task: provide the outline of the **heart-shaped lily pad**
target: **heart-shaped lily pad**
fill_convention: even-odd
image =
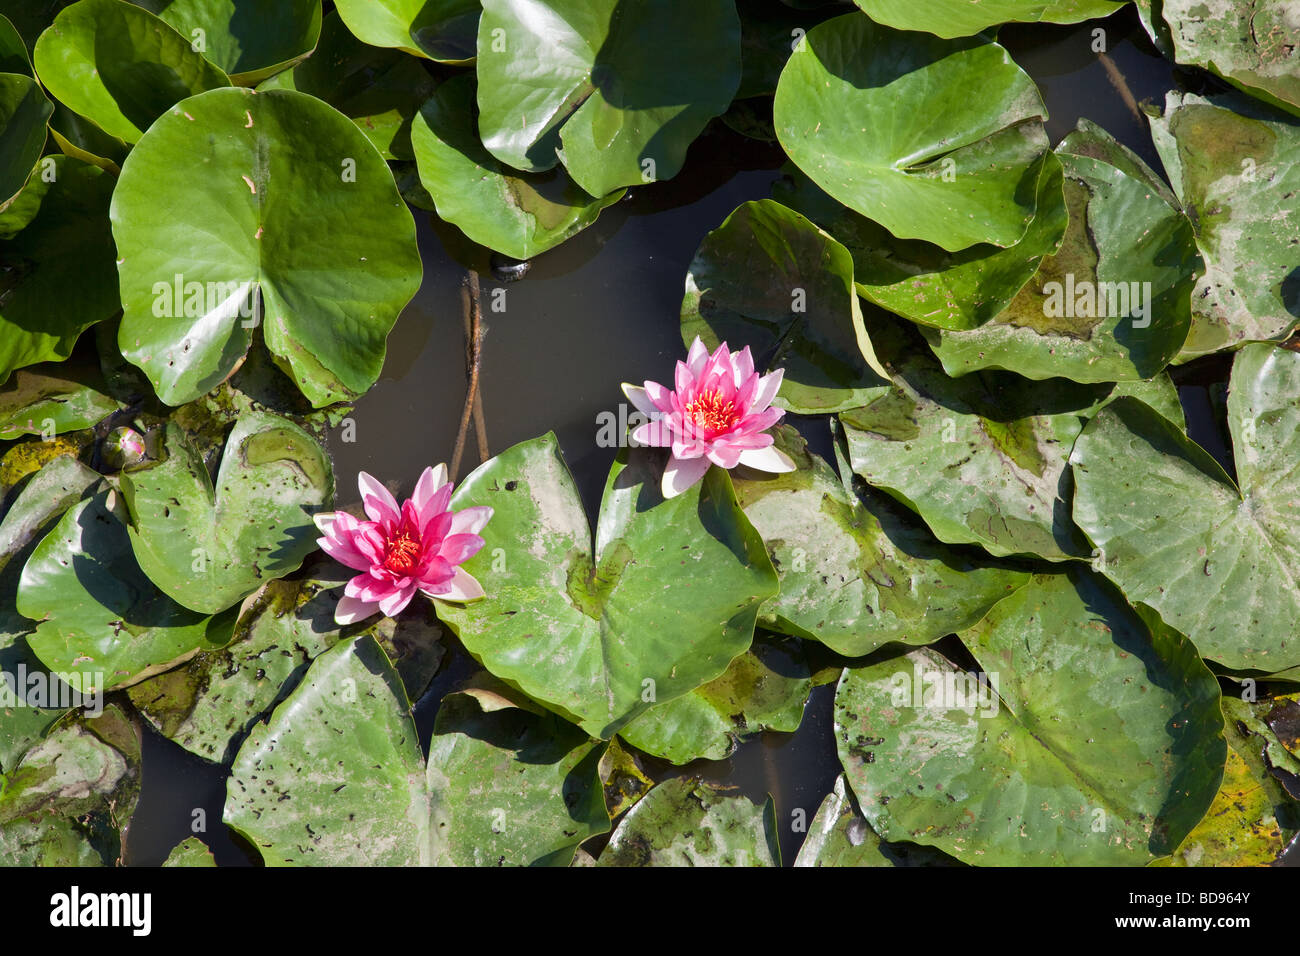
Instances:
[[[552,434],[514,446],[478,468],[458,486],[451,507],[491,506],[495,513],[481,533],[486,546],[463,565],[487,591],[485,599],[461,606],[438,602],[438,613],[489,672],[575,722],[593,736],[607,738],[651,706],[678,697],[721,675],[733,658],[750,646],[759,605],[777,592],[777,579],[759,537],[738,507],[726,473],[715,467],[692,489],[665,502],[659,493],[663,454],[657,450],[637,449],[620,454],[607,480],[593,554],[591,534],[575,485]]]
[[[857,12],[824,22],[809,31],[783,70],[773,106],[777,138],[792,160],[830,195],[902,238],[927,240],[953,252],[982,242],[1004,247],[1020,242],[1035,214],[1037,188],[1048,144],[1042,123],[1047,114],[1034,83],[998,44],[980,39],[943,40],[928,34],[895,31]]]
[[[243,415],[229,435],[214,489],[201,453],[188,442],[179,426],[168,424],[163,441],[164,460],[121,475],[121,487],[130,515],[130,540],[140,566],[159,588],[183,606],[209,614],[233,606],[270,578],[279,578],[298,568],[307,554],[316,549],[317,532],[311,517],[333,500],[333,472],[329,456],[309,433],[289,420],[265,412]]]
[[[770,199],[739,205],[718,228],[707,235],[692,260],[681,310],[682,338],[687,347],[698,335],[711,350],[726,340],[734,351],[750,345],[757,366],[785,369],[776,405],[801,414],[835,412],[865,404],[888,389],[888,372],[880,365],[864,325],[854,283],[853,264],[849,251],[803,216]]]
[[[1104,572],[1123,589],[1130,601],[1146,603],[1195,642],[1203,655],[1230,668],[1275,671],[1300,664],[1300,644],[1293,625],[1300,616],[1300,537],[1295,519],[1300,489],[1300,354],[1263,343],[1242,348],[1234,363],[1228,401],[1228,416],[1238,480],[1235,484],[1211,456],[1158,415],[1135,401],[1118,402],[1101,412],[1082,433],[1071,457],[1075,478],[1074,518],[1098,548]]]
[[[350,119],[313,97],[287,89],[261,93],[227,88],[185,100],[161,118],[131,152],[113,196],[112,215],[124,312],[118,337],[123,355],[146,371],[161,400],[177,406],[198,397],[228,376],[248,349],[260,313],[264,340],[277,361],[317,407],[363,394],[379,377],[389,330],[418,287],[422,272],[412,219],[381,156]]]
[[[33,60],[39,78],[54,97],[108,133],[132,144],[139,140],[149,126],[177,102],[204,91],[231,85],[228,76],[192,48],[192,41],[153,14],[124,0],[79,0],[59,13],[35,45]]]
[[[969,673],[931,649],[846,670],[837,691],[835,731],[841,762],[868,822],[885,840],[915,840],[977,865],[1142,865],[1171,851],[1203,816],[1219,787],[1226,750],[1217,683],[1192,644],[1151,616],[1152,625],[1130,609],[1115,588],[1078,566],[1066,574],[1041,576],[997,605],[982,622],[960,636],[982,668]]]

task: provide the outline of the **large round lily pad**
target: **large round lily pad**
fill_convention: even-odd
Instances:
[[[960,636],[981,667],[969,673],[931,649],[847,670],[837,690],[835,735],[846,775],[872,828],[888,841],[909,840],[937,847],[965,862],[983,865],[1142,865],[1174,849],[1209,807],[1219,787],[1226,750],[1217,683],[1191,643],[1152,617],[1154,628],[1132,611],[1115,588],[1077,567],[1066,574],[1041,576],[997,605],[982,622]]]
[[[350,120],[316,98],[286,89],[260,93],[228,88],[185,100],[160,119],[129,155],[113,198],[112,214],[124,313],[118,338],[123,355],[146,371],[162,401],[176,405],[198,397],[228,376],[250,345],[260,302],[262,331],[267,347],[316,407],[357,397],[377,381],[389,331],[420,283],[422,269],[411,217],[381,156]]]
[[[857,12],[824,22],[809,31],[783,70],[773,106],[778,139],[792,160],[830,195],[904,239],[925,239],[953,252],[982,242],[1009,247],[1021,240],[1036,212],[1036,189],[1048,143],[1042,124],[1047,112],[1032,81],[998,44],[980,39],[943,40],[927,34],[895,31]]]
[[[130,515],[129,533],[133,550],[144,572],[171,598],[186,607],[211,614],[234,605],[267,581],[297,569],[306,555],[316,549],[317,531],[311,515],[330,506],[335,488],[329,455],[307,431],[287,419],[264,412],[242,415],[228,437],[214,488],[201,453],[185,437],[179,426],[168,424],[163,441],[163,461],[123,473],[120,484]]]
[[[607,0],[486,0],[478,34],[479,127],[483,144],[498,159],[521,170],[538,171],[552,168],[560,157],[576,183],[593,196],[604,196],[623,186],[673,178],[682,167],[687,148],[711,118],[727,110],[741,77],[740,27],[733,0],[672,0],[651,5]]]
[[[1084,429],[1071,458],[1075,479],[1074,518],[1104,556],[1104,572],[1123,589],[1130,601],[1146,603],[1195,642],[1203,655],[1230,668],[1272,672],[1300,664],[1300,645],[1294,626],[1300,615],[1300,540],[1295,519],[1300,489],[1300,353],[1258,343],[1239,351],[1233,369],[1227,409],[1238,479],[1235,484],[1209,454],[1139,402],[1122,401],[1104,410]]]
[[[149,11],[121,0],[79,0],[58,14],[36,43],[33,58],[38,77],[54,97],[110,134],[130,143],[138,141],[148,127],[177,102],[204,91],[231,85],[228,76],[192,48],[192,42]]]
[[[482,584],[486,598],[464,605],[437,602],[438,613],[489,672],[575,722],[593,736],[607,738],[652,705],[676,698],[721,675],[733,658],[750,646],[759,605],[777,592],[777,580],[760,538],[739,508],[726,473],[714,467],[694,488],[665,502],[659,492],[664,456],[658,450],[638,449],[621,454],[607,480],[593,554],[591,533],[575,486],[552,433],[514,446],[473,471],[456,490],[451,507],[491,506],[495,513],[481,533],[486,546],[462,566]]]
[[[835,412],[865,404],[888,389],[888,375],[876,357],[862,317],[855,286],[852,259],[847,249],[803,216],[769,199],[741,204],[701,243],[690,266],[681,313],[683,342],[689,347],[697,336],[712,350],[725,340],[734,351],[749,345],[758,367],[785,369],[775,405],[800,414]]]

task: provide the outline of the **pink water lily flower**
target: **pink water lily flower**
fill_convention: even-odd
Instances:
[[[774,438],[765,432],[781,419],[785,410],[769,407],[779,390],[784,370],[778,369],[765,376],[756,373],[748,345],[733,355],[724,341],[711,355],[697,336],[685,362],[677,361],[674,391],[647,380],[642,388],[624,383],[623,391],[634,406],[652,420],[635,428],[631,437],[641,444],[672,449],[662,480],[662,493],[666,499],[681,494],[702,478],[711,463],[729,470],[739,464],[776,474],[795,470],[795,465],[788,455],[774,447]]]
[[[493,514],[491,507],[473,507],[454,512],[448,511],[452,490],[445,465],[425,469],[411,497],[400,505],[385,487],[370,475],[361,471],[358,481],[368,522],[342,512],[319,514],[313,518],[324,536],[317,540],[318,545],[339,562],[362,573],[349,580],[335,613],[335,622],[344,626],[364,619],[378,611],[391,618],[403,610],[418,591],[441,600],[462,602],[484,597],[484,591],[475,578],[459,566],[482,548],[485,540],[478,535]]]

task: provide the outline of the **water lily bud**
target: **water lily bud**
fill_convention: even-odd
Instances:
[[[105,464],[115,471],[144,460],[146,454],[145,439],[140,433],[129,427],[122,426],[114,429],[104,440],[102,446],[102,453]]]

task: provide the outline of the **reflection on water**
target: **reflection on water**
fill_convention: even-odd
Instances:
[[[460,285],[467,262],[481,271],[483,315],[487,328],[480,385],[491,452],[554,429],[593,521],[614,449],[597,446],[598,415],[619,410],[621,382],[666,381],[683,350],[677,323],[685,275],[698,242],[743,201],[766,198],[785,158],[777,147],[746,140],[717,121],[691,148],[685,172],[675,180],[639,188],[605,211],[591,228],[533,261],[525,279],[504,285],[490,277],[486,252],[468,247],[456,231],[414,210],[425,273],[423,286],[391,334],[383,376],[354,410],[355,442],[344,443],[338,430],[331,437],[341,506],[356,501],[356,476],[361,469],[396,483],[395,492],[406,497],[424,466],[450,460],[466,388]],[[1087,115],[1159,170],[1161,166],[1133,103],[1162,103],[1175,69],[1155,53],[1131,8],[1106,20],[1075,27],[1013,26],[1001,34],[1014,57],[1037,81],[1050,111],[1049,134],[1055,143]],[[783,858],[788,866],[804,836],[790,828],[796,808],[810,821],[839,770],[832,730],[833,683],[814,689],[796,734],[766,733],[745,743],[727,761],[694,763],[681,772],[655,761],[655,774],[695,772],[761,801],[768,792],[776,799]],[[207,765],[151,732],[145,746],[145,792],[129,837],[131,863],[156,864],[189,832],[194,808],[207,810],[207,839],[222,863],[242,862],[246,856],[220,823],[226,769]],[[427,743],[440,697],[477,668],[458,648],[414,710],[421,737]],[[1194,434],[1218,456],[1204,383],[1182,388]],[[791,418],[822,456],[830,458],[829,431],[823,420]],[[1103,29],[1109,65],[1093,51],[1098,27]],[[470,438],[461,477],[477,463]]]

